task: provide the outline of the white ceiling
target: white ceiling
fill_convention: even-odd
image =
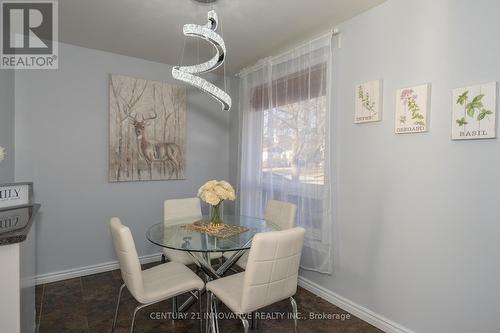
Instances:
[[[186,23],[206,24],[206,14],[213,6],[200,4],[192,0],[60,0],[59,4],[60,18],[60,41],[67,43],[174,65],[180,62],[185,39],[182,33],[182,26]],[[219,0],[215,5],[228,51],[227,71],[232,74],[288,45],[327,30],[344,21],[385,1],[386,0]],[[197,47],[200,46],[202,62],[211,50],[204,42],[196,42],[194,38],[189,38],[186,45],[184,63],[197,60]]]

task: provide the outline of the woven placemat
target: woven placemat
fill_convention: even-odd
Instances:
[[[223,223],[217,226],[213,226],[210,221],[201,220],[182,226],[187,230],[200,232],[208,234],[208,235],[220,238],[228,238],[245,232],[249,230],[248,228],[241,226],[229,225]]]

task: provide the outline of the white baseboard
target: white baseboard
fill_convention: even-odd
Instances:
[[[415,332],[396,323],[368,309],[325,288],[306,278],[299,276],[299,286],[318,296],[355,316],[385,332],[390,333],[415,333]]]
[[[114,270],[119,268],[118,262],[116,261],[109,262],[93,265],[66,270],[50,273],[40,275],[36,276],[36,285],[55,282],[63,280],[85,276]],[[161,253],[155,253],[157,254],[146,255],[139,258],[142,264],[151,263],[151,262],[160,261],[161,257]]]

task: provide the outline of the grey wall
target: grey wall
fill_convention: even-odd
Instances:
[[[34,180],[36,202],[42,203],[38,244],[39,274],[43,274],[107,262],[115,259],[107,224],[109,217],[118,216],[131,228],[140,255],[160,252],[144,239],[148,226],[162,221],[162,203],[164,199],[194,196],[199,186],[209,179],[228,179],[229,153],[229,113],[221,111],[220,104],[195,89],[188,90],[187,133],[187,180],[126,183],[107,183],[108,101],[108,77],[110,73],[128,75],[139,78],[169,81],[171,67],[163,64],[62,44],[60,48],[60,69],[56,71],[19,71],[16,76],[16,180]]]
[[[303,276],[418,333],[498,332],[500,325],[500,263],[500,143],[498,139],[462,142],[450,140],[452,99],[451,89],[478,83],[500,80],[500,46],[498,42],[500,2],[492,0],[469,1],[465,0],[391,0],[341,25],[343,49],[335,50],[335,73],[334,110],[336,114],[337,215],[335,226],[335,272],[332,277],[303,272]],[[432,82],[432,101],[430,131],[424,134],[394,135],[395,92],[397,88],[426,82]],[[353,125],[354,84],[373,79],[384,79],[383,122],[360,125]]]
[[[13,70],[0,69],[0,146],[5,147],[6,157],[3,162],[0,162],[0,183],[8,183],[14,181],[15,149],[15,95],[14,91],[15,87],[15,75]]]

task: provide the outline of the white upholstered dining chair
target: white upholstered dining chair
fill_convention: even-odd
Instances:
[[[297,332],[297,305],[293,297],[297,289],[299,265],[304,240],[305,230],[299,227],[286,230],[262,233],[254,236],[247,263],[246,271],[206,283],[208,293],[209,304],[215,304],[217,298],[221,301],[242,320],[245,333],[249,331],[249,324],[245,315],[272,304],[289,298],[292,304],[294,323],[294,332]],[[215,320],[210,319],[210,325],[217,325]],[[211,309],[209,318],[214,318]],[[215,307],[207,306],[212,309]]]
[[[202,332],[201,304],[201,294],[204,287],[204,283],[197,275],[184,265],[176,262],[171,262],[153,267],[142,271],[135,245],[130,229],[122,224],[119,218],[113,217],[110,221],[110,227],[115,250],[118,259],[122,277],[124,283],[121,287],[119,293],[112,328],[112,333],[116,326],[116,324],[122,292],[126,286],[132,295],[141,304],[134,309],[130,331],[132,333],[134,329],[135,319],[137,312],[141,309],[148,306],[185,293],[190,293],[198,300],[200,308],[200,333]]]
[[[278,226],[282,230],[286,230],[295,227],[295,224],[297,208],[296,205],[288,202],[279,201],[275,200],[268,200],[266,206],[264,214],[264,218],[266,222],[272,223]],[[236,263],[236,265],[245,270],[247,264],[248,256],[248,251],[242,255]],[[223,256],[227,259],[231,257],[234,252],[226,252]]]
[[[202,218],[202,214],[200,200],[197,196],[191,198],[169,199],[164,201],[164,225],[167,226],[177,222],[178,219],[183,219],[185,218],[192,219],[193,222]],[[166,262],[167,259],[172,262],[176,262],[185,265],[190,265],[195,263],[191,255],[184,251],[165,248],[163,248],[162,263]],[[172,301],[174,314],[178,309],[178,302],[177,297],[173,297]],[[210,253],[210,259],[214,259],[222,257],[222,253]]]
[[[202,219],[202,212],[199,198],[195,197],[193,198],[171,199],[164,201],[164,224],[168,225],[176,222],[176,220],[184,218],[192,218],[193,222],[198,219]],[[191,256],[184,251],[163,248],[163,252],[164,258],[167,258],[171,261],[178,262],[187,265],[193,264],[194,262]],[[211,253],[211,259],[221,258],[222,253]]]
[[[295,224],[297,208],[296,205],[288,202],[273,200],[268,200],[265,210],[264,215],[264,219],[268,222],[273,223],[277,225],[283,230],[289,229],[295,227]]]
[[[188,218],[193,218],[193,222],[197,219],[201,219],[202,217],[201,207],[199,198],[196,197],[192,198],[174,199],[164,200],[164,224],[167,225],[174,223],[177,219]],[[189,265],[194,263],[192,258],[187,252],[171,249],[163,248],[163,263],[167,257],[171,261],[181,263],[185,265]]]

